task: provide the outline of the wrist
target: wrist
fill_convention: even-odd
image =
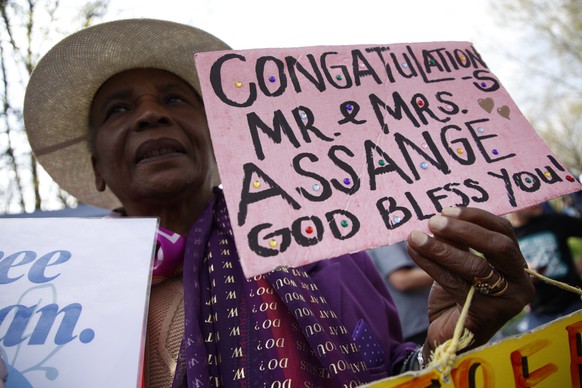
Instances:
[[[418,370],[424,369],[426,367],[426,363],[425,360],[427,360],[427,357],[425,357],[424,350],[424,346],[421,346],[419,350],[418,351],[416,359],[418,367]]]
[[[419,371],[425,367],[425,362],[424,347],[422,346],[415,350],[410,353],[404,360],[400,369],[400,374],[408,371]]]

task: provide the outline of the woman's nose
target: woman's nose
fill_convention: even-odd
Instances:
[[[148,100],[140,102],[136,108],[134,124],[133,125],[133,129],[137,131],[143,130],[160,126],[165,126],[171,124],[171,119],[169,114],[165,108],[161,104],[156,101]]]

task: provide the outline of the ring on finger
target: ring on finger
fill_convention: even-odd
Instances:
[[[503,295],[507,290],[509,285],[506,279],[499,273],[492,268],[490,272],[487,276],[482,278],[476,277],[474,279],[473,285],[478,292],[484,295],[497,297]],[[495,273],[499,275],[495,282],[490,282],[493,278]]]

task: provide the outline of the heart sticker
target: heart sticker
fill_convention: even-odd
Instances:
[[[492,98],[487,98],[485,99],[478,99],[478,102],[479,104],[483,109],[489,113],[491,113],[492,110],[494,106],[494,102]]]
[[[497,109],[497,112],[503,117],[507,119],[509,119],[510,113],[510,109],[507,105],[503,105],[503,106]]]

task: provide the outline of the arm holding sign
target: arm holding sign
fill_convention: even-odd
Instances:
[[[480,209],[468,208],[448,208],[443,210],[441,215],[433,217],[429,222],[429,228],[434,237],[415,231],[408,238],[408,251],[415,262],[434,278],[436,283],[431,292],[429,303],[429,318],[431,322],[424,351],[425,359],[436,346],[451,338],[469,289],[473,284],[478,291],[473,298],[465,326],[475,335],[473,347],[484,344],[505,322],[518,313],[533,297],[534,291],[531,281],[524,271],[526,265],[509,222],[502,218]],[[483,254],[484,258],[472,253],[470,248]],[[477,284],[489,285],[481,288]]]

